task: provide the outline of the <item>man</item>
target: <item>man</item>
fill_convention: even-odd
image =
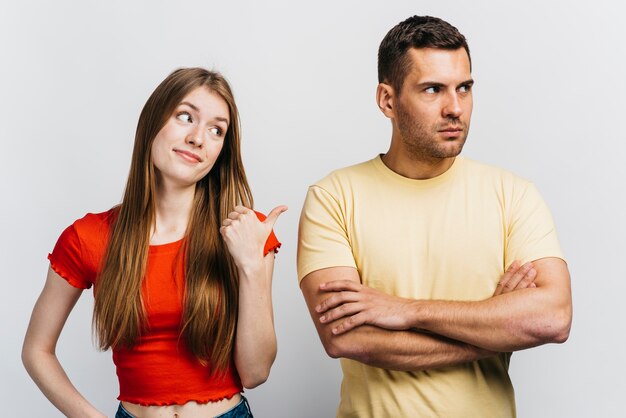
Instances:
[[[338,417],[515,417],[514,392],[507,372],[511,352],[547,343],[562,343],[568,338],[572,312],[569,273],[561,253],[550,213],[533,185],[505,171],[458,157],[468,134],[472,105],[471,61],[466,40],[453,26],[437,18],[414,16],[397,25],[386,35],[379,49],[377,104],[392,123],[392,137],[388,152],[364,163],[338,170],[309,188],[300,221],[298,263],[300,285],[324,347],[331,357],[340,358],[344,374]]]

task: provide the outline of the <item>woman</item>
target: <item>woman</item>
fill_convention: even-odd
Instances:
[[[33,311],[22,352],[24,366],[45,395],[64,414],[71,417],[104,417],[72,385],[55,356],[55,346],[66,319],[83,290],[94,284],[94,327],[100,349],[112,349],[120,385],[119,406],[116,417],[247,417],[251,415],[241,387],[252,388],[264,382],[277,353],[271,301],[271,283],[275,251],[281,246],[271,229],[286,206],[275,207],[266,218],[252,210],[252,197],[241,162],[238,113],[229,85],[220,74],[197,68],[176,70],[157,87],[144,106],[139,119],[129,177],[122,204],[102,214],[88,214],[64,230],[49,258],[50,266],[46,283]]]

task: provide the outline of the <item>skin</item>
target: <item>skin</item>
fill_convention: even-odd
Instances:
[[[177,241],[184,236],[192,207],[195,184],[210,171],[221,151],[229,120],[227,103],[219,96],[202,86],[187,94],[154,139],[151,156],[156,170],[156,219],[149,244],[154,245]],[[284,205],[273,209],[264,222],[260,222],[252,209],[237,206],[220,227],[220,232],[235,262],[240,276],[238,324],[235,343],[234,362],[244,387],[251,388],[263,383],[267,378],[276,354],[276,343],[271,296],[271,285],[274,261],[274,254],[263,255],[264,244],[279,215],[286,210]],[[67,417],[105,417],[78,392],[65,373],[55,354],[56,344],[68,316],[83,291],[70,285],[50,268],[44,288],[34,308],[23,346],[22,357],[26,369],[44,394]],[[123,402],[125,408],[134,415],[147,418],[160,417],[179,417],[192,418],[218,415],[237,404],[241,398],[238,394],[229,399],[201,404],[190,402],[184,405],[158,406],[144,406]]]
[[[301,287],[311,315],[327,354],[334,358],[344,357],[362,362],[371,366],[400,371],[417,371],[459,364],[495,355],[495,352],[438,335],[412,329],[386,328],[366,324],[354,327],[348,332],[332,331],[342,323],[341,319],[333,320],[321,307],[324,301],[328,299],[327,284],[348,282],[360,286],[360,278],[356,269],[347,267],[335,267],[312,272],[302,280]],[[536,271],[531,263],[525,263],[521,269],[519,262],[513,262],[499,281],[504,284],[497,287],[494,296],[523,289],[535,287],[534,282]],[[399,302],[393,309],[402,310],[404,306]],[[381,294],[382,298],[396,298],[389,295]]]
[[[370,365],[395,370],[424,370],[476,360],[504,351],[513,351],[548,343],[562,343],[568,338],[572,314],[570,279],[565,261],[557,258],[545,258],[521,265],[517,262],[512,263],[500,280],[492,297],[482,301],[468,302],[408,299],[386,294],[362,285],[358,272],[354,268],[336,267],[315,271],[302,278],[301,288],[324,347],[331,357],[345,357]],[[448,50],[426,48],[408,50],[413,64],[399,93],[388,84],[382,82],[377,89],[377,102],[381,111],[392,121],[392,138],[389,150],[383,157],[383,162],[396,173],[412,179],[434,178],[448,170],[462,149],[468,134],[472,109],[472,81],[469,59],[464,49]]]

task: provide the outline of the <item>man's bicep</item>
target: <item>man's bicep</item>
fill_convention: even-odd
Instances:
[[[548,257],[533,261],[533,266],[537,272],[537,276],[535,280],[535,284],[539,290],[544,289],[549,290],[556,303],[569,310],[571,316],[571,284],[569,271],[567,265],[563,259],[554,257]]]
[[[537,272],[535,283],[538,287],[544,287],[546,286],[559,288],[569,293],[570,289],[570,277],[568,268],[566,263],[563,259],[555,257],[547,257],[532,261],[534,267]]]
[[[568,339],[572,318],[572,305],[570,275],[566,264],[564,260],[556,257],[548,257],[533,261],[534,268],[537,272],[537,277],[535,283],[537,287],[535,291],[543,292],[543,296],[542,305],[550,307],[550,328],[557,330],[555,337],[553,342],[563,342]]]
[[[333,357],[337,357],[339,348],[336,344],[340,341],[334,336],[331,331],[333,323],[322,324],[319,319],[320,315],[315,311],[315,307],[328,297],[328,293],[320,290],[320,284],[336,280],[348,280],[360,283],[360,278],[356,269],[352,267],[331,267],[314,271],[306,275],[300,282],[300,286],[311,316],[319,336],[328,354]]]

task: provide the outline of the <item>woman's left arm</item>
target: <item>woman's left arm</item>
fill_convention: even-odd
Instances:
[[[287,206],[280,206],[272,210],[263,222],[259,221],[254,211],[238,205],[224,221],[220,231],[238,270],[239,278],[239,297],[238,318],[234,354],[234,361],[242,383],[245,388],[253,388],[266,381],[276,356],[277,348],[271,295],[274,260],[274,252],[270,251],[267,255],[263,255],[265,243],[279,215],[287,210]]]

